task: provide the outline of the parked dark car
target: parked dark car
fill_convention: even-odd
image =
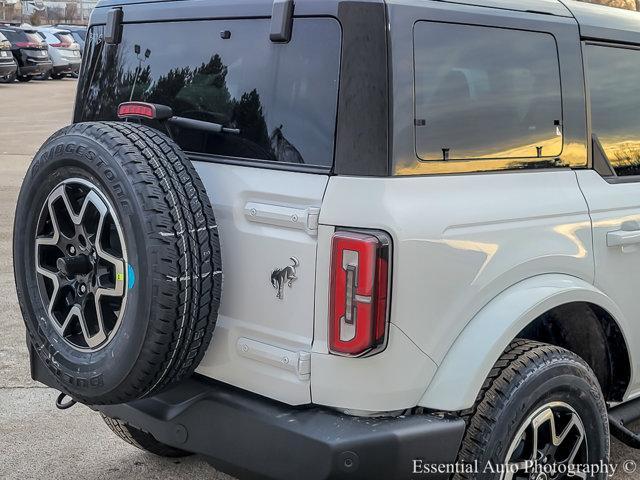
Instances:
[[[14,61],[11,49],[11,44],[1,32],[0,34],[0,81],[11,82],[15,80],[17,68],[16,62]]]
[[[53,65],[48,53],[48,49],[47,45],[37,33],[35,30],[11,26],[1,26],[0,31],[11,43],[11,48],[13,55],[18,67],[17,74],[17,79],[22,82],[30,81],[34,76],[38,76],[51,70]]]

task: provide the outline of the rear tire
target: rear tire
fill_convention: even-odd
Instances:
[[[51,70],[48,71],[33,78],[36,80],[44,81],[48,80],[51,76]]]
[[[16,79],[16,73],[13,73],[3,78],[0,78],[0,83],[4,83],[9,84],[14,83]]]
[[[515,340],[496,363],[485,383],[472,410],[467,417],[467,427],[458,458],[458,464],[473,465],[477,460],[479,467],[478,473],[456,473],[452,480],[500,480],[505,478],[497,468],[527,461],[536,451],[537,467],[548,464],[559,465],[571,457],[565,453],[577,451],[573,465],[592,465],[602,461],[608,463],[610,442],[606,404],[594,373],[580,357],[562,348],[526,340]],[[567,435],[562,444],[555,448],[546,444],[552,426],[556,427],[559,436],[566,431]],[[516,478],[545,478],[531,468]],[[487,470],[486,465],[492,465],[493,470]],[[605,474],[593,478],[606,478]]]
[[[52,79],[57,80],[63,79],[66,75],[64,74],[57,74],[51,73],[50,76]]]
[[[193,454],[188,452],[169,446],[158,441],[150,434],[119,420],[108,417],[101,413],[102,418],[111,431],[127,443],[139,449],[161,457],[176,458],[191,456]]]
[[[32,80],[32,78],[31,76],[17,75],[17,80],[20,82],[24,83],[28,82]]]

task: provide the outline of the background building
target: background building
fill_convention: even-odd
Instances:
[[[582,0],[587,3],[591,3],[607,5],[613,7],[622,8],[630,10],[640,11],[640,0]]]
[[[29,23],[35,25],[62,23],[81,24],[87,24],[91,12],[98,0],[0,0],[0,20],[15,22]]]

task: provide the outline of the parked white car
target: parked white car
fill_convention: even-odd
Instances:
[[[37,28],[38,33],[47,44],[50,57],[53,63],[53,68],[49,73],[52,79],[59,79],[63,78],[67,75],[78,75],[82,61],[80,47],[73,37],[70,31],[52,27]]]

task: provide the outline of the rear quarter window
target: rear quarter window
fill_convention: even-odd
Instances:
[[[44,36],[42,36],[37,32],[26,32],[25,35],[29,42],[33,42],[34,43],[39,44],[43,43]]]
[[[551,34],[466,25],[417,22],[414,32],[415,66],[415,123],[416,151],[419,158],[425,161],[447,161],[451,160],[553,158],[561,154],[563,146],[561,85],[557,46],[554,38]]]
[[[55,33],[54,36],[57,39],[62,43],[71,45],[69,44],[75,43],[74,39],[70,33]]]
[[[171,133],[183,150],[202,154],[304,165],[332,167],[333,158],[340,62],[341,30],[337,21],[326,18],[295,19],[291,43],[276,44],[269,41],[270,20],[226,20],[124,25],[122,44],[116,49],[102,44],[101,31],[94,28],[90,33],[88,54],[91,58],[76,107],[76,121],[114,120],[119,104],[130,99],[172,106],[175,115],[216,123],[240,130],[240,135],[205,133],[200,131],[171,127]],[[230,38],[224,39],[220,32],[230,32]]]
[[[591,114],[592,131],[597,137],[606,157],[618,176],[640,176],[640,51],[635,49],[596,45],[586,45],[585,49]]]

